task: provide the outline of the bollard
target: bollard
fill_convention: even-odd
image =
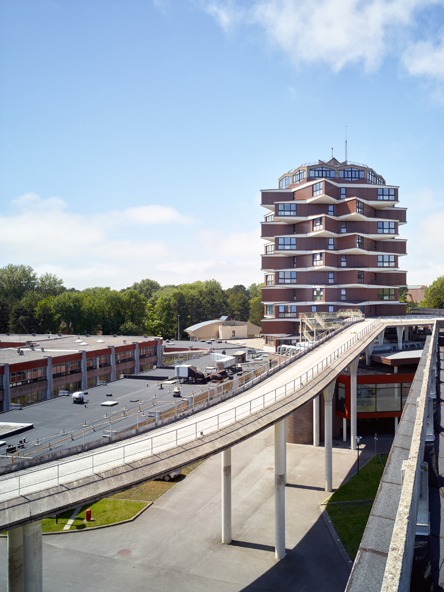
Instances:
[[[87,522],[91,521],[91,509],[87,509],[86,512],[85,518]]]

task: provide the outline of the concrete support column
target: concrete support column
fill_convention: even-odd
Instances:
[[[222,485],[222,544],[230,544],[232,540],[231,527],[232,520],[231,515],[231,447],[221,453]]]
[[[278,560],[285,558],[285,454],[286,442],[285,421],[280,421],[274,425],[275,447],[275,556]]]
[[[8,563],[7,584],[7,588],[8,592],[23,592],[23,527],[18,527],[7,532],[7,559]]]
[[[110,348],[111,352],[110,352],[111,372],[111,378],[110,380],[111,382],[116,380],[116,363],[115,352],[115,348],[116,347],[112,346]]]
[[[347,440],[347,420],[344,416],[343,421],[343,442],[346,442]]]
[[[366,351],[366,364],[367,366],[371,366],[371,359],[373,348],[373,344],[371,344],[367,346]]]
[[[157,342],[156,353],[157,357],[157,361],[156,363],[157,367],[162,367],[162,348],[161,341],[162,340],[158,339],[155,341]]]
[[[140,367],[139,350],[139,343],[137,342],[133,342],[133,343],[135,346],[135,350],[134,354],[135,360],[135,372],[137,375],[140,371]]]
[[[398,427],[399,419],[400,418],[396,417],[394,419],[394,430],[395,434],[396,434]]]
[[[9,411],[11,402],[10,391],[10,380],[9,363],[6,363],[2,366],[4,367],[3,382],[4,395],[3,406],[3,411]]]
[[[332,491],[332,426],[333,422],[332,403],[334,394],[335,380],[323,390],[324,402],[324,428],[325,434],[324,438],[325,454],[325,491],[329,492]]]
[[[41,521],[37,521],[23,527],[23,553],[24,575],[23,580],[24,586],[23,588],[24,592],[42,592],[43,588],[42,581],[42,525]]]
[[[384,336],[385,330],[382,331],[382,332],[378,334],[378,345],[383,345],[384,340]]]
[[[287,442],[286,434],[287,430],[287,420],[285,417],[282,421],[283,425],[285,443],[284,450],[284,487],[287,483],[287,450],[286,446]]]
[[[357,424],[357,370],[358,366],[359,358],[357,358],[349,365],[350,379],[350,429],[351,449],[354,450],[356,449]]]
[[[81,388],[82,390],[86,390],[88,385],[87,370],[86,351],[82,351],[81,354],[82,354],[81,363]]]
[[[405,326],[396,326],[397,337],[398,341],[398,349],[402,349],[403,334],[404,332]]]
[[[320,405],[319,394],[313,400],[313,446],[320,446]]]

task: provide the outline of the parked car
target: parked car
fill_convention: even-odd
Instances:
[[[178,469],[171,472],[167,473],[160,477],[160,479],[162,479],[167,482],[181,474],[181,470],[179,469]]]

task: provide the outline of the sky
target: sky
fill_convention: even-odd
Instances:
[[[444,0],[148,0],[0,0],[0,268],[10,263],[30,265],[39,273],[51,272],[63,279],[66,287],[108,286],[119,290],[148,277],[163,285],[215,279],[225,287],[262,281],[260,223],[266,210],[260,207],[260,190],[277,188],[280,175],[305,163],[334,157],[344,161],[346,125],[348,138],[348,160],[370,166],[390,184],[400,186],[400,206],[408,208],[406,225],[401,227],[401,237],[408,239],[406,255],[399,266],[408,271],[407,284],[429,284],[444,273],[444,50]]]

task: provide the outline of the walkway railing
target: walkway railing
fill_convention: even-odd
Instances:
[[[235,406],[192,421],[188,418],[178,423],[176,427],[160,433],[143,435],[134,441],[119,445],[110,445],[104,449],[98,449],[91,453],[61,461],[57,464],[46,465],[32,468],[1,479],[0,501],[48,488],[64,484],[93,475],[98,472],[111,469],[126,463],[137,461],[179,445],[186,443],[245,418],[291,395],[324,370],[379,324],[380,320],[375,320],[353,336],[342,345],[311,368],[301,376],[280,387],[262,395],[254,397]]]

